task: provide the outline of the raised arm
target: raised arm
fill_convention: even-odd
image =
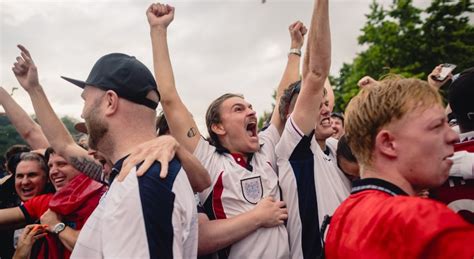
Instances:
[[[2,105],[5,111],[7,116],[16,129],[20,135],[28,144],[32,149],[43,149],[49,147],[49,143],[44,135],[40,126],[35,122],[31,118],[18,104],[7,92],[3,87],[0,87],[0,105]]]
[[[29,52],[25,47],[18,45],[21,52],[21,57],[17,57],[17,61],[12,69],[19,83],[28,93],[30,97],[37,117],[47,139],[55,152],[64,157],[77,169],[89,175],[101,175],[102,170],[102,166],[89,156],[86,150],[85,150],[75,143],[72,137],[64,125],[56,115],[48,100],[44,91],[39,82],[37,68],[33,61]]]
[[[318,120],[319,116],[319,107],[322,102],[324,85],[329,73],[331,58],[331,44],[329,23],[328,4],[328,0],[316,0],[314,7],[307,44],[307,48],[304,60],[303,67],[302,89],[296,102],[292,117],[294,121],[306,136],[315,128],[315,124]]]
[[[279,107],[280,99],[285,89],[291,84],[299,80],[299,76],[301,53],[301,49],[304,43],[304,37],[307,32],[307,30],[303,23],[298,21],[290,25],[289,29],[291,41],[290,50],[288,57],[287,64],[277,90],[276,95],[276,100],[274,109],[271,120],[271,123],[279,130],[280,134],[283,130],[284,126],[284,121],[282,121],[278,111]]]
[[[168,5],[158,4],[153,4],[148,8],[146,13],[150,27],[150,34],[152,43],[154,70],[159,92],[161,95],[161,103],[165,115],[168,122],[171,134],[177,139],[179,143],[192,153],[193,153],[201,137],[197,126],[191,114],[182,101],[176,89],[174,77],[168,49],[167,38],[167,29],[174,17],[175,8]]]

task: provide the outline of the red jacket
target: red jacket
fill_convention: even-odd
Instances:
[[[364,179],[353,185],[353,193],[335,212],[330,223],[325,244],[325,254],[327,258],[467,258],[472,259],[474,255],[474,227],[441,203],[428,199],[407,196],[403,191],[394,185],[379,179]]]
[[[37,196],[24,203],[21,207],[29,224],[34,222],[39,219],[44,212],[49,208],[57,213],[62,217],[62,221],[68,226],[76,230],[80,230],[92,212],[93,212],[106,188],[103,184],[96,182],[84,175],[80,174],[72,179],[64,188],[54,194],[48,194]],[[37,241],[32,249],[31,258],[69,258],[71,252],[64,247],[58,237],[54,234],[48,234],[45,238]]]

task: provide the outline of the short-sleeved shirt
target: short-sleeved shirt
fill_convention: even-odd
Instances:
[[[164,180],[159,177],[161,166],[157,161],[151,166],[143,176],[137,177],[135,167],[131,170],[123,182],[113,181],[108,191],[84,226],[79,236],[72,254],[72,258],[195,258],[197,254],[197,213],[192,190],[186,175],[178,161],[174,158],[169,164],[168,176]],[[114,165],[113,172],[117,173],[121,169],[124,157]]]
[[[34,223],[37,220],[47,211],[49,207],[49,203],[52,198],[54,194],[50,193],[49,194],[45,194],[37,196],[34,197],[23,203],[20,207],[25,217],[27,223],[30,224]]]
[[[314,258],[320,255],[322,251],[320,228],[325,215],[331,215],[349,194],[351,185],[348,179],[338,167],[335,154],[337,145],[337,140],[330,138],[326,140],[327,154],[323,152],[313,136],[305,136],[290,116],[287,121],[281,139],[276,148],[278,158],[279,176],[283,197],[287,204],[288,212],[288,222],[287,226],[290,238],[292,258]]]
[[[252,155],[248,164],[242,155],[225,152],[218,152],[215,148],[202,138],[196,147],[194,154],[209,172],[212,186],[200,193],[199,197],[210,220],[231,218],[252,210],[263,197],[271,196],[276,200],[280,200],[280,194],[276,163],[275,146],[280,137],[278,130],[272,125],[259,133],[259,140],[262,144],[259,151]],[[233,244],[219,253],[220,258],[289,258],[288,234],[284,225],[270,228],[260,228],[243,239]]]
[[[368,178],[355,182],[350,196],[336,211],[331,220],[328,230],[325,245],[325,252],[326,258],[474,258],[474,253],[474,227],[465,221],[443,204],[426,198],[410,197],[398,187],[381,179]]]
[[[45,194],[34,197],[20,206],[26,220],[27,224],[35,223],[49,208],[59,214],[65,224],[69,227],[76,230],[80,230],[97,205],[100,197],[104,192],[107,187],[90,179],[83,174],[79,174],[68,182],[62,189],[54,194]],[[71,253],[62,243],[56,234],[48,234],[46,238],[36,241],[32,249],[31,257],[46,258],[69,258]]]

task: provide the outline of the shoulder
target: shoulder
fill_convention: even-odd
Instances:
[[[390,203],[386,205],[382,216],[384,216],[395,224],[400,225],[404,225],[409,228],[418,231],[418,233],[424,233],[428,234],[443,230],[444,229],[457,226],[461,226],[465,224],[464,220],[445,205],[439,202],[430,199],[415,197],[398,196],[387,200]]]
[[[168,164],[168,172],[166,178],[161,178],[160,175],[161,169],[162,167],[160,162],[155,161],[145,173],[144,175],[138,178],[140,185],[144,184],[149,185],[151,184],[156,185],[162,185],[168,189],[172,189],[174,183],[177,177],[181,170],[181,164],[175,156]]]
[[[38,205],[46,203],[47,204],[53,198],[54,194],[50,193],[46,194],[44,194],[36,196],[32,198],[24,203],[26,205]]]

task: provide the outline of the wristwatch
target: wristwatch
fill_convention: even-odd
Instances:
[[[58,234],[64,230],[66,226],[64,223],[61,222],[57,224],[53,227],[53,233]]]

